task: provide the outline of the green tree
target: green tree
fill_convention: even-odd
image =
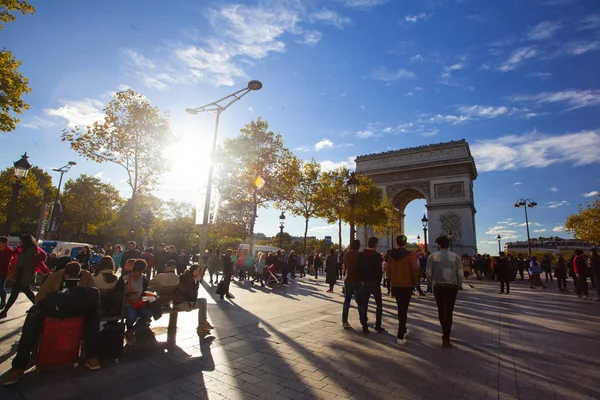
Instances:
[[[36,233],[39,217],[41,210],[42,204],[50,202],[54,199],[55,189],[52,184],[52,179],[50,175],[35,165],[30,170],[26,178],[22,180],[23,187],[20,191],[14,220],[13,231],[34,234]],[[14,170],[11,166],[0,173],[0,227],[6,220],[6,213],[13,189],[12,187],[16,180],[14,176]]]
[[[319,210],[318,216],[325,219],[330,224],[337,222],[338,226],[339,246],[342,247],[342,222],[349,213],[350,199],[346,183],[350,176],[350,171],[345,167],[341,167],[331,171],[327,171],[322,174],[320,180],[321,180],[319,196],[320,198],[319,203],[323,205]]]
[[[398,216],[398,212],[390,198],[386,195],[385,199],[382,201],[381,206],[385,215],[385,219],[384,219],[378,224],[374,225],[374,232],[376,236],[381,237],[391,237],[391,247],[394,247],[394,233],[399,233],[401,228],[400,221]],[[387,245],[390,245],[389,241]]]
[[[29,109],[29,105],[22,99],[23,95],[28,94],[31,90],[28,85],[28,79],[19,72],[21,62],[14,57],[10,51],[4,49],[0,51],[0,131],[9,132],[15,129],[20,120],[14,114],[21,114],[23,110]],[[36,11],[26,0],[0,0],[0,31],[4,28],[5,24],[16,20],[16,13],[27,14],[32,14]]]
[[[386,219],[386,215],[382,196],[381,189],[375,186],[371,180],[367,177],[359,176],[358,191],[356,195],[355,220],[357,226],[363,227],[364,233],[364,241],[367,242],[368,238],[368,227],[375,226],[385,223]],[[349,219],[349,214],[346,215]]]
[[[248,232],[249,246],[252,252],[255,221],[258,207],[266,207],[267,203],[281,199],[286,190],[284,177],[285,167],[292,156],[291,152],[284,146],[282,136],[269,130],[268,123],[259,117],[257,121],[252,121],[245,126],[238,137],[226,139],[219,152],[221,167],[218,179],[218,185],[224,202],[250,205],[252,210]]]
[[[306,250],[308,228],[310,219],[317,216],[325,204],[322,204],[321,187],[323,183],[320,178],[321,174],[321,168],[314,158],[307,162],[300,160],[296,157],[291,157],[286,173],[282,176],[289,181],[284,186],[286,190],[282,199],[278,202],[278,206],[290,212],[294,215],[303,217],[305,221],[305,226],[302,250]]]
[[[99,233],[105,225],[114,222],[117,208],[121,205],[121,199],[118,190],[110,184],[104,183],[98,178],[92,177],[84,174],[73,180],[69,180],[65,185],[61,201],[63,206],[63,215],[62,222],[64,230],[74,235],[79,240],[88,241],[90,235],[95,235]]]
[[[169,168],[162,151],[172,138],[169,115],[161,113],[158,107],[154,107],[145,96],[129,89],[117,93],[104,110],[105,116],[103,121],[96,121],[92,126],[88,126],[84,129],[77,127],[63,130],[62,140],[70,143],[72,149],[86,158],[100,163],[111,162],[122,166],[126,171],[129,185],[132,190],[132,195],[129,203],[130,209],[129,227],[131,231],[135,231],[136,217],[136,202],[139,195],[150,190],[157,182],[158,177]]]
[[[597,194],[592,200],[583,205],[578,205],[578,213],[570,215],[567,219],[565,225],[566,231],[573,234],[576,238],[587,241],[595,245],[600,244],[600,194]]]

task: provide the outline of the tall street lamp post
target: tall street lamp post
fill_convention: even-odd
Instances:
[[[529,198],[523,199],[523,198],[517,200],[514,205],[515,208],[524,207],[525,216],[526,224],[526,228],[528,248],[528,256],[532,256],[530,235],[528,217],[527,208],[532,208],[536,206],[537,206],[537,204],[533,199]]]
[[[279,246],[282,250],[283,248],[283,234],[285,222],[286,216],[285,218],[284,212],[282,212],[279,218],[280,224],[280,235]]]
[[[497,237],[498,243],[498,252],[500,256],[501,250],[501,239],[502,239],[500,235],[498,233]]]
[[[68,172],[72,166],[76,165],[76,162],[70,160],[65,166],[52,170],[60,173],[59,183],[58,185],[56,194],[52,209],[50,221],[50,228],[48,233],[47,238],[50,238],[54,235],[58,240],[59,224],[59,211],[58,213],[59,206],[58,202],[64,173]]]
[[[186,112],[195,115],[199,113],[212,113],[216,115],[216,119],[214,129],[211,158],[215,156],[219,123],[221,113],[234,103],[239,100],[251,91],[256,91],[262,89],[262,83],[257,80],[253,80],[248,83],[247,87],[213,102],[207,104],[196,108],[187,108]],[[214,163],[212,159],[209,168],[207,185],[204,208],[204,212],[199,245],[199,254],[205,254],[208,232],[209,213],[211,196],[214,167]]]
[[[12,225],[16,212],[17,203],[19,194],[24,185],[23,185],[22,181],[27,175],[32,166],[28,161],[27,152],[21,158],[21,159],[13,163],[14,169],[14,176],[18,179],[12,186],[13,190],[7,211],[5,224],[3,230],[7,235],[11,234]]]
[[[424,238],[424,250],[426,254],[428,252],[427,235],[428,219],[425,214],[421,220],[423,226]]]
[[[359,182],[355,175],[353,171],[350,178],[347,182],[347,186],[349,191],[350,197],[351,214],[350,219],[350,247],[355,239],[355,197],[358,191],[358,184]]]

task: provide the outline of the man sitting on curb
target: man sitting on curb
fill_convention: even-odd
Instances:
[[[99,330],[99,318],[97,313],[99,298],[99,293],[97,289],[92,287],[75,286],[81,282],[80,277],[88,272],[82,271],[79,262],[70,262],[63,270],[51,275],[42,286],[47,288],[44,292],[40,291],[36,297],[36,304],[29,309],[23,325],[16,355],[12,361],[12,368],[2,382],[3,387],[17,383],[23,375],[31,355],[42,332],[44,317],[57,318],[68,318],[78,316],[84,316],[84,345],[87,358],[84,365],[91,370],[97,370],[101,368],[97,356],[97,341]],[[56,288],[56,278],[50,279],[55,275],[61,273],[58,286],[54,292],[50,292],[51,288]]]

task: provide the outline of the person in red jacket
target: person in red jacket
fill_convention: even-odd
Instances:
[[[12,249],[8,245],[8,237],[2,236],[0,239],[0,309],[4,308],[6,301],[6,296],[5,283],[7,279],[9,272],[11,261],[13,257],[13,253]]]

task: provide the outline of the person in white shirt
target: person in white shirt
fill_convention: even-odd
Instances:
[[[449,244],[449,239],[445,236],[440,236],[435,240],[439,250],[430,255],[427,261],[426,270],[427,278],[432,282],[434,295],[437,305],[439,318],[443,334],[442,339],[442,348],[453,348],[450,338],[452,324],[453,312],[458,291],[462,287],[463,279],[463,271],[461,258],[459,255],[448,250]]]

